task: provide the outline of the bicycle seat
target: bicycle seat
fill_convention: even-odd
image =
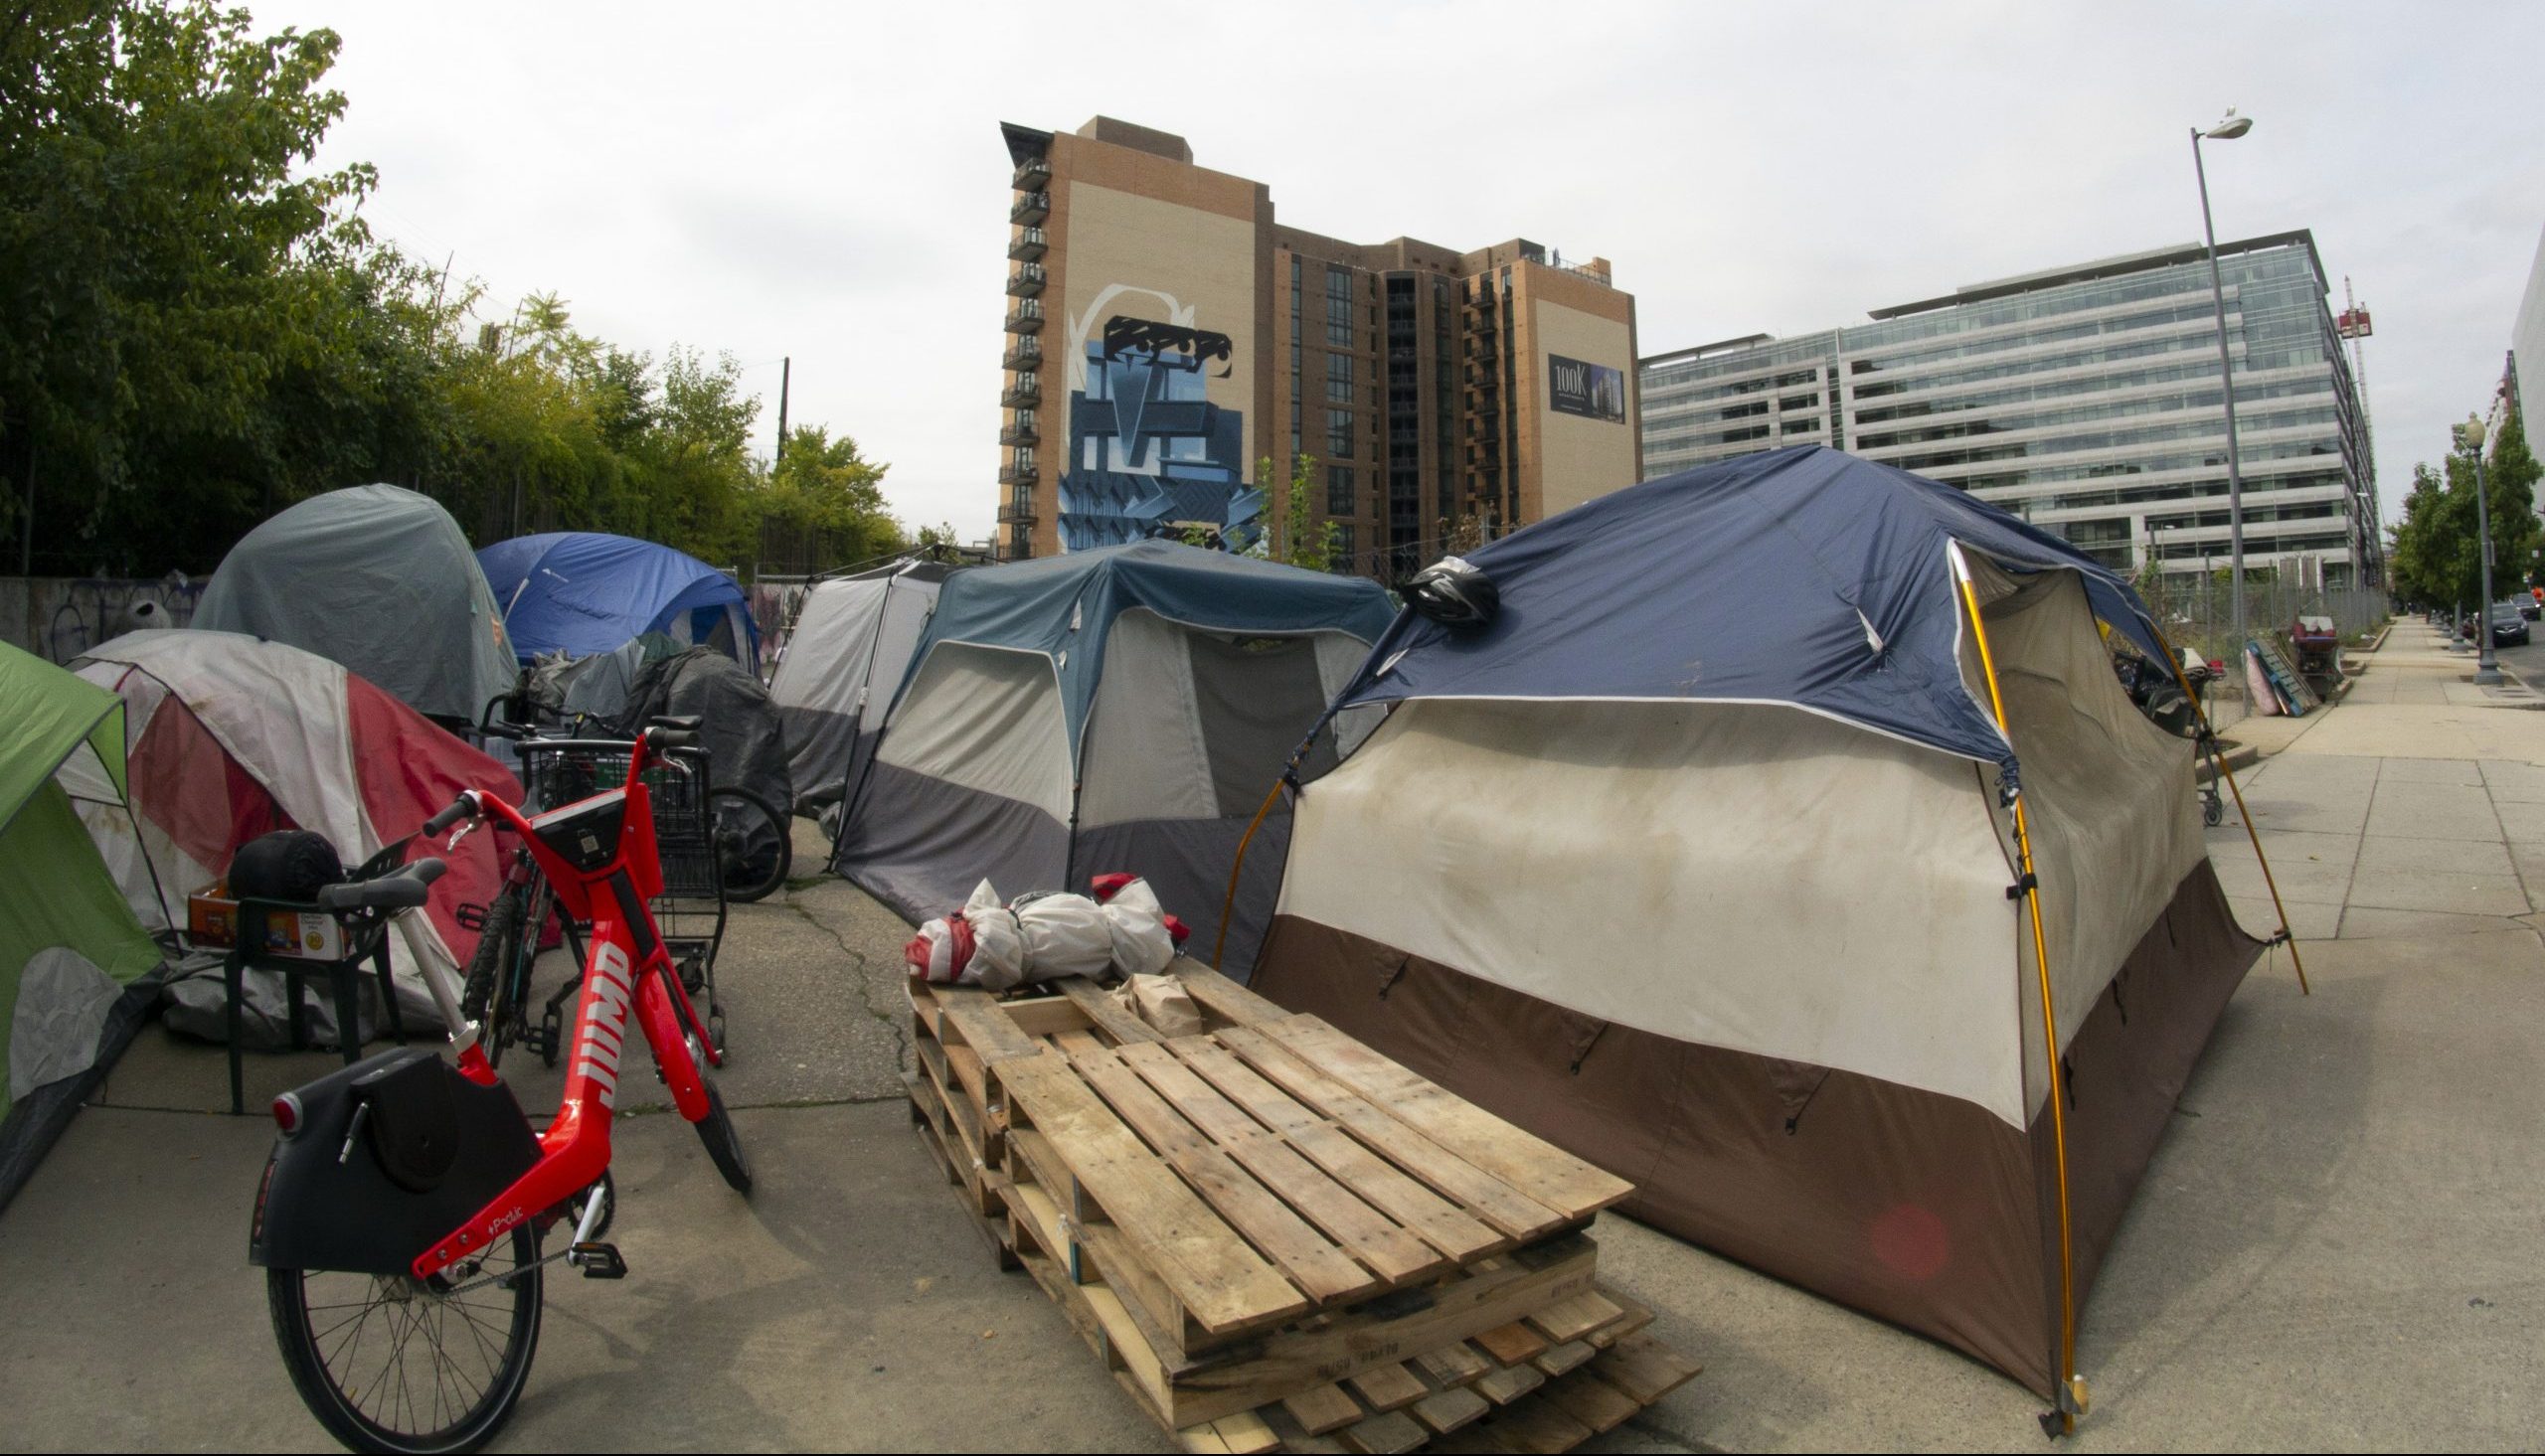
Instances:
[[[334,912],[362,909],[402,910],[423,906],[428,898],[430,884],[444,873],[444,861],[427,857],[410,864],[395,874],[367,880],[345,882],[324,887],[315,892],[314,901],[321,909]]]

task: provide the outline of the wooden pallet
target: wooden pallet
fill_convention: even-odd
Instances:
[[[1002,1265],[1023,1264],[1154,1420],[1199,1449],[1272,1449],[1288,1434],[1333,1449],[1406,1449],[1544,1388],[1573,1387],[1604,1360],[1595,1334],[1614,1342],[1650,1316],[1595,1290],[1597,1247],[1583,1230],[1630,1186],[1471,1106],[1312,1018],[1292,1016],[1192,962],[1175,969],[1207,1021],[1202,1035],[1166,1039],[1084,982],[1064,981],[1053,995],[1004,1002],[972,988],[912,987],[917,1066],[906,1081],[925,1140]],[[1648,1352],[1635,1371],[1661,1368]]]
[[[2260,637],[2249,639],[2249,646],[2263,667],[2266,680],[2280,700],[2284,712],[2290,717],[2300,717],[2321,705],[2321,698],[2297,671],[2275,641]]]

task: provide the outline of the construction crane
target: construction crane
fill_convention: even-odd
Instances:
[[[2364,568],[2372,558],[2376,566],[2373,575],[2363,570],[2363,584],[2384,585],[2384,559],[2382,509],[2377,489],[2375,455],[2368,404],[2362,341],[2374,332],[2370,312],[2357,303],[2348,274],[2344,279],[2345,307],[2335,320],[2337,337],[2351,342],[2354,396],[2358,405],[2363,479],[2367,506],[2362,539],[2366,549],[2361,555]]]

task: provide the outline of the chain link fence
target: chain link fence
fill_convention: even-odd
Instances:
[[[2170,575],[2152,583],[2142,580],[2137,585],[2169,641],[2197,652],[2205,659],[2231,664],[2229,677],[2209,690],[2214,712],[2222,723],[2241,717],[2242,675],[2232,670],[2239,658],[2234,643],[2235,593],[2223,572],[2210,575]],[[2391,604],[2383,589],[2320,586],[2286,580],[2249,582],[2243,592],[2247,634],[2271,642],[2294,658],[2290,631],[2300,615],[2331,618],[2346,650],[2363,646],[2391,616]]]

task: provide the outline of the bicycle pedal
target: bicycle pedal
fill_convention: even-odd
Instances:
[[[454,917],[461,928],[472,932],[482,930],[488,913],[488,906],[482,903],[464,902],[454,908]]]
[[[627,1264],[613,1244],[596,1241],[573,1244],[572,1253],[584,1276],[589,1279],[623,1279],[627,1273]]]

